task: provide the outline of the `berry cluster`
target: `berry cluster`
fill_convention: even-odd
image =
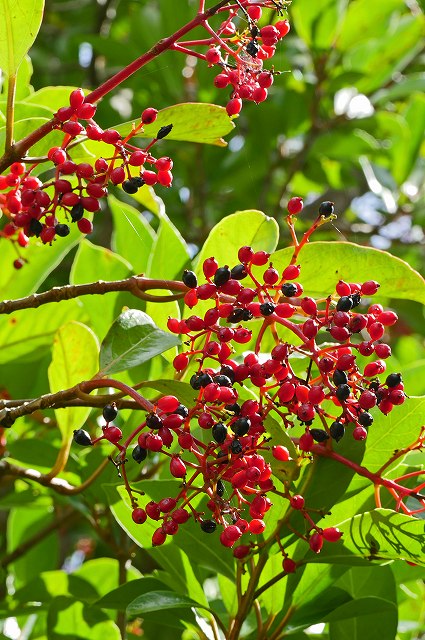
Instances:
[[[274,73],[263,69],[263,61],[272,58],[276,51],[276,44],[286,36],[290,29],[289,20],[279,20],[274,25],[269,24],[259,28],[258,23],[262,16],[262,7],[258,4],[248,4],[244,10],[244,18],[247,23],[247,27],[238,32],[233,20],[238,11],[238,7],[230,11],[227,19],[222,22],[210,47],[206,53],[205,58],[210,66],[216,65],[221,66],[221,70],[214,80],[214,85],[220,89],[231,87],[231,95],[226,107],[229,116],[235,116],[241,112],[243,99],[252,101],[258,104],[266,100],[268,96],[268,91],[274,80]]]
[[[396,314],[368,301],[378,290],[379,284],[372,280],[361,283],[337,282],[335,292],[322,299],[304,296],[297,258],[303,242],[297,244],[291,262],[281,271],[274,267],[267,252],[243,245],[238,252],[239,263],[232,266],[218,264],[214,257],[207,258],[202,265],[204,280],[201,284],[195,272],[186,270],[181,277],[188,289],[184,299],[186,306],[193,309],[203,300],[203,313],[182,319],[169,318],[168,327],[171,332],[185,336],[186,349],[175,357],[173,362],[177,377],[187,376],[194,393],[193,403],[188,408],[172,395],[160,397],[142,423],[121,446],[122,431],[108,423],[117,413],[106,407],[103,415],[107,421],[102,436],[118,447],[120,464],[125,468],[126,448],[137,442],[131,455],[138,464],[147,459],[149,452],[168,457],[170,475],[184,481],[176,497],[167,496],[158,503],[150,502],[142,509],[126,481],[133,509],[132,520],[141,524],[149,518],[161,523],[152,539],[154,545],[162,544],[168,535],[176,535],[180,525],[193,516],[204,533],[212,533],[221,526],[220,541],[226,547],[234,547],[234,557],[243,558],[256,547],[251,537],[264,533],[266,526],[264,516],[272,506],[271,495],[276,492],[288,500],[288,518],[293,511],[301,512],[307,525],[306,531],[296,533],[318,554],[324,542],[336,542],[342,534],[335,528],[320,529],[310,515],[303,496],[297,494],[290,482],[284,483],[284,493],[277,491],[273,478],[273,459],[280,464],[292,459],[288,448],[269,437],[268,418],[274,417],[286,432],[301,426],[302,434],[292,438],[298,448],[297,458],[309,457],[316,446],[332,448],[350,431],[355,440],[364,440],[373,421],[371,410],[376,407],[385,415],[405,400],[401,375],[392,372],[381,381],[391,349],[382,339],[386,329],[397,321]],[[302,209],[301,198],[293,198],[288,204],[288,225]],[[333,203],[323,202],[314,228],[333,213]],[[206,494],[208,515],[193,506],[192,501],[202,493]],[[74,434],[78,444],[92,445],[91,437],[81,430]],[[291,572],[297,568],[282,547],[284,571]],[[281,326],[294,334],[294,344],[278,338]],[[308,364],[301,376],[294,368],[301,354]],[[275,344],[266,354],[261,347],[267,335]],[[365,365],[357,361],[358,355],[374,358]],[[243,347],[252,341],[253,348],[246,352]],[[173,445],[178,447],[178,453],[168,451]],[[244,400],[249,389],[255,393]]]
[[[93,119],[97,106],[85,101],[83,89],[76,89],[70,95],[69,106],[60,108],[56,114],[57,126],[65,135],[61,147],[53,147],[48,151],[47,158],[30,163],[16,162],[11,165],[9,173],[0,177],[0,202],[0,206],[8,221],[0,233],[2,237],[10,239],[19,247],[27,247],[30,236],[36,236],[45,244],[51,244],[56,237],[64,237],[70,234],[70,223],[76,223],[80,232],[86,234],[93,232],[93,225],[88,216],[100,209],[100,201],[107,196],[109,185],[121,185],[125,192],[134,195],[143,184],[170,187],[173,179],[171,171],[173,164],[172,159],[166,156],[155,158],[150,151],[155,143],[170,133],[172,125],[161,127],[153,140],[143,149],[130,144],[131,139],[147,124],[153,123],[157,117],[157,110],[153,108],[144,109],[139,123],[125,138],[115,129],[102,130]],[[110,156],[97,158],[93,165],[88,162],[74,163],[69,152],[75,143],[86,139],[110,145]],[[48,171],[50,176],[43,180],[33,174],[42,162],[44,171]],[[24,265],[25,259],[20,255],[13,265],[19,269]],[[86,121],[84,126],[80,120]]]

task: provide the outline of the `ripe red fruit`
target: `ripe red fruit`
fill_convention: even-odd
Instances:
[[[256,21],[260,19],[262,14],[262,10],[260,6],[256,5],[252,5],[254,6],[248,6],[246,10],[251,20]]]
[[[315,531],[311,536],[309,540],[309,545],[311,550],[315,553],[320,553],[321,550],[323,546],[323,536],[319,532]]]
[[[297,566],[295,562],[295,561],[290,558],[284,558],[283,562],[282,563],[283,570],[287,573],[294,573],[296,570]]]
[[[164,396],[157,401],[157,405],[160,410],[166,413],[171,413],[175,411],[180,404],[180,401],[174,396],[168,395]]]
[[[252,548],[248,545],[240,545],[234,549],[233,552],[233,556],[238,559],[242,559],[246,557],[250,552]]]
[[[166,497],[159,501],[158,506],[161,512],[164,513],[168,513],[173,510],[175,509],[177,503],[176,499],[170,497]]]
[[[153,533],[152,538],[152,545],[155,546],[159,546],[163,544],[165,542],[167,535],[163,530],[164,529],[160,528]]]
[[[118,427],[112,426],[110,426],[105,428],[103,432],[107,440],[112,443],[117,443],[122,437],[122,431]]]
[[[145,510],[141,508],[135,508],[132,512],[132,517],[133,521],[137,524],[143,524],[147,519],[147,515]]]
[[[373,280],[365,282],[361,286],[361,293],[364,295],[374,295],[378,290],[380,286],[381,285],[377,282]]]
[[[369,363],[365,366],[364,372],[364,376],[367,377],[374,377],[377,375],[381,374],[385,371],[386,367],[386,363],[385,362],[381,360],[377,360],[377,361]]]
[[[287,34],[290,30],[290,24],[288,20],[281,20],[277,22],[276,22],[274,26],[278,30],[280,39],[286,36]]]
[[[323,538],[327,541],[331,542],[335,542],[339,540],[342,536],[343,535],[341,531],[337,528],[333,527],[328,527],[330,528],[325,528],[322,532]]]
[[[189,519],[190,515],[186,510],[182,508],[177,508],[171,515],[172,520],[179,524],[183,524]]]
[[[257,535],[261,534],[265,530],[266,526],[263,520],[259,519],[253,519],[249,524],[249,531],[253,534]]]
[[[287,205],[287,209],[290,215],[296,215],[298,214],[302,211],[303,207],[303,199],[300,197],[294,197],[289,200],[289,201]],[[285,271],[284,273],[284,277],[288,278],[289,276],[285,276]],[[295,279],[293,278],[289,278],[290,279]],[[296,265],[291,265],[294,266]]]
[[[353,438],[358,441],[366,440],[367,436],[367,430],[363,427],[358,426],[360,427],[356,427],[353,431]]]
[[[220,60],[220,51],[219,49],[215,47],[210,47],[212,48],[208,49],[205,55],[206,60],[210,66],[218,63]]]
[[[302,510],[305,504],[305,500],[303,496],[301,495],[295,495],[290,498],[290,504],[292,508],[296,510]]]
[[[179,456],[172,456],[170,463],[170,474],[177,478],[184,478],[187,472],[186,466]]]
[[[231,117],[239,114],[242,109],[242,100],[239,98],[233,98],[227,103],[226,108],[227,114]]]
[[[156,120],[158,112],[156,109],[152,108],[148,108],[143,111],[141,116],[141,120],[143,124],[150,124],[154,122]]]
[[[298,447],[299,445],[300,450],[305,451],[310,451],[312,447],[314,444],[314,440],[310,433],[306,432],[300,437]]]
[[[146,503],[145,509],[147,514],[150,519],[155,520],[159,520],[160,516],[160,509],[158,503],[152,501],[147,504]]]
[[[76,109],[80,107],[84,102],[85,98],[83,90],[79,88],[73,91],[72,91],[69,97],[69,101],[70,105],[73,109]]]
[[[398,317],[396,313],[391,311],[384,311],[377,316],[377,321],[381,323],[385,326],[391,326],[395,324],[398,320]]]

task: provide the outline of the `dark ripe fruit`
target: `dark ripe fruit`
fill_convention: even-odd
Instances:
[[[116,418],[118,414],[118,411],[116,406],[113,402],[113,404],[109,404],[104,407],[102,412],[103,418],[104,418],[106,422],[110,422]]]
[[[135,177],[137,178],[131,178],[126,180],[122,183],[122,187],[125,192],[129,194],[133,194],[137,193],[138,189],[143,185],[143,179],[139,177],[139,178]]]
[[[213,381],[216,385],[217,384],[221,387],[230,387],[232,386],[232,382],[230,378],[226,375],[220,374],[214,376]]]
[[[245,266],[246,265],[241,264],[234,266],[231,270],[231,278],[238,281],[244,279],[248,274],[248,273]]]
[[[214,275],[214,284],[218,287],[222,286],[223,285],[229,280],[231,276],[231,272],[228,266],[223,266],[225,267],[219,267],[216,271]]]
[[[216,487],[216,494],[220,497],[222,497],[224,493],[225,489],[224,483],[223,483],[221,479],[220,478],[217,482]]]
[[[233,454],[237,455],[243,452],[243,448],[239,440],[235,439],[236,440],[233,440],[230,446],[230,450]]]
[[[350,311],[353,306],[353,301],[351,297],[352,296],[342,296],[338,301],[336,308],[337,311],[343,311],[345,312]]]
[[[355,292],[350,296],[352,301],[352,308],[354,308],[358,306],[360,304],[361,300],[361,296],[360,292]]]
[[[200,524],[201,530],[206,533],[210,534],[214,532],[216,529],[216,522],[212,520],[203,520]]]
[[[235,308],[227,318],[227,322],[232,323],[237,323],[241,322],[244,318],[245,309],[241,308]]]
[[[84,212],[84,208],[81,203],[76,203],[71,209],[70,213],[72,222],[77,222],[83,218]]]
[[[330,426],[329,430],[332,438],[333,439],[337,442],[341,440],[345,433],[345,426],[341,423],[337,421],[334,421]]]
[[[160,128],[156,136],[156,139],[162,139],[168,135],[171,131],[173,127],[173,125],[171,124],[166,125],[161,127]]]
[[[190,383],[191,387],[195,390],[199,390],[202,388],[201,377],[202,374],[193,374],[190,379]]]
[[[30,233],[31,233],[36,236],[39,236],[43,228],[43,226],[41,222],[35,218],[32,218],[30,222],[29,227]],[[56,225],[56,227],[58,226],[60,225]],[[68,225],[63,225],[66,226]],[[57,234],[57,229],[56,232]]]
[[[231,366],[227,364],[223,364],[221,367],[220,371],[220,375],[223,375],[230,379],[233,383],[235,380],[235,375],[234,370]],[[217,382],[215,378],[214,376],[214,381]]]
[[[240,413],[241,409],[240,405],[237,403],[232,403],[234,404],[229,404],[225,405],[224,409],[229,412],[234,414],[237,415]]]
[[[333,374],[332,377],[333,383],[337,386],[342,385],[340,384],[345,384],[348,382],[348,378],[347,374],[343,371],[338,369],[336,369]]]
[[[196,274],[192,271],[188,270],[183,271],[182,279],[183,283],[188,287],[192,289],[197,287],[198,283]]]
[[[365,411],[360,414],[358,418],[359,423],[364,427],[366,427],[371,426],[374,420],[373,416],[369,413]]]
[[[281,288],[282,294],[286,297],[292,297],[296,295],[298,290],[298,289],[296,285],[292,283],[284,283]]]
[[[266,302],[261,304],[260,305],[260,311],[262,315],[267,317],[273,313],[275,309],[275,305],[271,302]]]
[[[77,429],[79,430],[74,430],[73,434],[74,432],[73,438],[74,442],[80,445],[81,446],[92,446],[92,442],[90,436],[87,431],[86,431],[82,429]]]
[[[243,436],[247,434],[251,425],[250,419],[246,417],[240,417],[233,422],[230,427],[234,433],[238,436]]]
[[[310,433],[313,438],[316,442],[324,442],[329,439],[329,437],[328,433],[324,430],[320,429],[317,429],[313,428],[315,429],[310,429]]]
[[[222,444],[225,440],[227,436],[227,429],[225,425],[221,423],[216,423],[212,428],[212,436],[215,441],[219,444]]]
[[[177,408],[174,411],[174,413],[179,415],[185,418],[189,415],[189,411],[187,407],[185,405],[181,404],[179,404]]]
[[[342,384],[337,387],[335,394],[337,398],[340,402],[343,402],[347,400],[350,395],[351,391],[350,386],[346,384]]]
[[[162,420],[161,419],[157,414],[153,413],[147,415],[146,420],[146,424],[149,429],[158,429],[163,426]]]
[[[332,215],[334,212],[334,203],[329,201],[325,201],[320,204],[319,209],[319,215],[328,216]]]
[[[385,383],[386,383],[388,387],[395,387],[401,383],[402,381],[402,377],[400,373],[392,373],[387,376]]]
[[[140,463],[146,459],[147,455],[147,450],[143,448],[139,445],[136,445],[132,452],[132,456],[134,460],[138,463]]]

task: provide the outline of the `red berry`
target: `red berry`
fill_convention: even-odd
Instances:
[[[249,531],[253,534],[257,535],[263,533],[264,529],[265,530],[266,526],[263,520],[259,519],[253,519],[249,524]]]
[[[141,508],[135,508],[132,512],[132,517],[133,521],[137,524],[143,524],[147,519],[147,515],[145,510]]]
[[[177,503],[176,499],[170,497],[166,497],[159,501],[158,506],[161,512],[164,513],[168,513],[173,510],[175,509]]]
[[[358,441],[361,441],[367,438],[367,430],[363,427],[357,426],[353,431],[353,438]]]
[[[209,65],[213,65],[218,63],[220,60],[220,51],[219,49],[215,47],[210,47],[212,48],[208,49],[205,55],[207,61]]]
[[[231,117],[239,114],[242,109],[242,100],[239,98],[233,98],[227,103],[226,108],[227,114]]]
[[[167,535],[163,530],[164,529],[160,528],[153,533],[152,538],[152,545],[155,546],[159,546],[163,544],[165,542]]]
[[[159,520],[160,516],[160,509],[158,503],[151,501],[146,505],[145,509],[147,514],[149,518],[155,520]]]
[[[281,461],[287,461],[290,459],[290,455],[288,450],[286,447],[279,445],[272,447],[272,454],[275,459]]]
[[[186,466],[179,456],[172,456],[170,463],[170,474],[177,478],[181,478],[185,477],[187,471]]]
[[[252,548],[248,545],[240,545],[234,549],[233,552],[233,556],[238,559],[242,559],[246,557],[250,552]]]
[[[111,442],[112,443],[117,443],[122,437],[122,431],[118,427],[112,426],[110,426],[105,428],[103,432],[107,440]]]
[[[260,251],[256,252],[252,255],[251,260],[252,264],[257,266],[261,266],[265,265],[269,261],[270,255],[270,254],[264,251]]]
[[[80,107],[84,102],[85,98],[83,90],[80,88],[71,92],[69,99],[70,106],[74,109],[76,109]]]
[[[391,326],[395,324],[398,320],[398,317],[396,313],[391,311],[384,311],[377,316],[377,321],[385,326]]]
[[[172,520],[179,524],[183,524],[189,519],[190,515],[186,510],[182,508],[177,508],[171,515]]]
[[[260,6],[256,5],[252,5],[254,6],[248,6],[246,10],[251,20],[256,21],[260,19],[262,14],[262,10]]]
[[[117,131],[113,129],[108,129],[103,132],[101,136],[102,141],[108,144],[115,145],[121,140],[121,136],[118,131]]]
[[[80,232],[84,234],[88,234],[92,233],[93,229],[93,225],[91,221],[86,218],[82,218],[77,222],[77,226]]]
[[[378,290],[380,286],[381,285],[377,282],[373,280],[365,282],[361,286],[361,293],[364,295],[374,295]]]
[[[337,528],[333,527],[328,527],[330,528],[325,528],[322,532],[323,538],[327,541],[331,542],[335,542],[339,540],[342,536],[343,535],[341,531]]]
[[[180,404],[180,402],[175,396],[167,395],[169,396],[164,396],[158,400],[157,405],[160,410],[166,413],[171,413],[175,411]]]
[[[84,120],[88,120],[92,118],[95,114],[97,109],[95,105],[90,103],[85,103],[82,105],[77,110],[77,117]]]
[[[288,20],[281,20],[277,22],[276,22],[274,26],[278,30],[280,39],[286,36],[287,34],[290,30],[290,24]]]
[[[302,211],[303,207],[303,199],[300,197],[294,197],[289,200],[289,201],[287,205],[287,209],[290,215],[296,215],[300,213]],[[294,266],[296,265],[291,265]],[[292,279],[294,278],[289,278]]]
[[[294,560],[293,560],[289,558],[285,558],[282,563],[283,570],[287,573],[294,573],[296,570],[297,566]]]
[[[304,497],[301,495],[295,495],[290,498],[290,504],[292,508],[296,510],[300,510],[304,508],[305,502]]]
[[[141,116],[141,120],[143,124],[150,124],[154,122],[157,118],[158,111],[156,109],[152,108],[148,108],[143,111]]]
[[[323,536],[319,532],[315,531],[311,536],[309,540],[309,545],[311,550],[315,553],[320,553],[321,550],[323,546]]]
[[[369,363],[365,366],[364,372],[364,376],[367,377],[374,377],[377,375],[381,374],[385,371],[386,367],[386,363],[385,362],[381,360],[377,360],[377,361]]]

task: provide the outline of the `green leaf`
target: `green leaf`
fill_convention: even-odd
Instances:
[[[154,241],[146,270],[146,276],[158,279],[181,279],[183,269],[190,259],[186,243],[180,233],[171,221],[165,214],[160,214],[160,225],[155,242]]]
[[[120,256],[106,248],[94,245],[85,238],[80,243],[71,271],[70,280],[71,284],[81,284],[93,282],[100,280],[111,281],[125,279],[131,275],[131,266]],[[101,303],[98,296],[92,295],[81,296],[80,303],[89,315],[91,326],[100,339],[104,338],[112,323],[123,307],[119,305],[120,292],[109,292],[102,298]],[[101,304],[102,312],[99,314],[99,304]]]
[[[394,627],[394,620],[397,624],[397,608],[395,603],[380,598],[372,597],[363,597],[341,605],[332,612],[324,617],[322,621],[331,622],[343,620],[355,619],[357,623],[360,617],[365,617],[374,616],[379,613],[392,617],[392,622],[391,627]],[[392,635],[385,634],[384,637],[389,640],[394,638],[394,633],[396,629],[393,628]],[[376,638],[376,628],[373,628],[374,635],[369,634],[365,637]],[[370,626],[373,620],[370,619],[363,622]],[[355,635],[350,637],[358,638],[362,638],[365,636]],[[372,623],[375,624],[375,618]],[[381,626],[378,628],[381,630]]]
[[[14,75],[23,59],[33,43],[39,30],[42,20],[44,5],[44,0],[22,0],[18,3],[13,0],[1,0],[0,5],[2,19],[0,22],[0,68],[10,76]]]
[[[384,251],[345,242],[313,242],[304,246],[299,255],[298,262],[301,266],[300,282],[304,287],[305,296],[323,297],[324,293],[329,294],[334,293],[337,282],[341,279],[350,282],[362,282],[373,279],[377,280],[380,284],[379,295],[387,298],[406,299],[414,300],[425,304],[425,281],[421,275],[413,269],[404,261]],[[284,269],[289,263],[293,252],[293,248],[287,248],[272,254],[271,259],[276,269]]]
[[[14,126],[14,138],[19,141],[50,120],[50,117],[27,117],[23,119],[15,121]],[[63,133],[58,130],[54,130],[47,136],[36,142],[30,149],[31,156],[46,156],[48,151],[52,146],[60,146],[63,139]],[[0,149],[4,148],[6,132],[4,127],[0,129]]]
[[[121,636],[118,628],[113,621],[107,619],[106,614],[99,610],[74,600],[65,596],[59,596],[52,601],[49,608],[48,617],[48,636],[49,640],[104,640],[106,637],[109,640],[120,640]]]
[[[222,146],[227,146],[222,137],[230,133],[235,126],[227,114],[226,108],[212,104],[198,103],[184,103],[168,107],[158,112],[158,116],[154,123],[143,127],[144,131],[138,133],[136,137],[145,138],[154,138],[161,127],[172,124],[173,128],[167,136],[167,140],[175,140],[193,142]],[[119,132],[126,135],[131,131],[133,124],[138,125],[140,120],[124,123],[115,127]]]
[[[45,352],[51,348],[54,334],[61,325],[71,320],[81,320],[85,314],[83,310],[76,300],[63,301],[56,306],[53,314],[51,305],[46,305],[36,309],[26,309],[10,316],[4,316],[0,318],[0,364],[19,360],[31,362],[40,358]]]
[[[91,560],[85,561],[80,568],[74,571],[73,575],[88,582],[96,591],[96,596],[92,598],[91,603],[92,604],[101,597],[105,596],[114,589],[119,586],[119,562],[114,558],[100,557]],[[127,584],[140,578],[140,574],[134,567],[130,566],[127,570]]]
[[[291,13],[296,31],[301,38],[310,46],[314,49],[326,49],[331,46],[340,22],[344,17],[349,0],[316,0],[313,3],[308,0],[299,0],[291,6]]]
[[[197,258],[197,273],[201,274],[203,261],[213,255],[220,265],[228,264],[232,267],[239,262],[237,255],[239,247],[246,245],[252,246],[254,250],[264,250],[272,253],[276,248],[279,236],[279,229],[276,220],[257,210],[238,211],[225,217],[212,229]]]
[[[149,388],[154,389],[163,395],[174,395],[179,398],[180,401],[187,406],[189,406],[193,403],[194,397],[194,389],[187,383],[176,380],[148,380],[140,384],[141,388]]]
[[[406,135],[401,138],[395,138],[392,150],[392,155],[394,164],[392,174],[397,182],[397,184],[402,184],[409,176],[415,165],[424,138],[425,124],[425,95],[417,93],[412,96],[407,108],[403,114],[406,122]]]
[[[130,263],[133,269],[134,273],[140,274],[145,273],[156,235],[144,216],[134,207],[125,203],[110,195],[108,199],[108,205],[112,212],[114,223],[114,227],[112,239],[112,246],[116,252]]]
[[[386,509],[376,509],[367,513],[360,514],[337,525],[343,533],[343,541],[345,549],[356,555],[374,559],[405,559],[419,565],[425,565],[425,552],[423,544],[424,521]],[[334,543],[336,547],[340,543]]]
[[[78,576],[58,570],[56,571],[45,571],[18,590],[14,595],[14,599],[21,603],[38,601],[43,603],[47,603],[57,596],[61,595],[70,596],[79,600],[94,601],[97,597],[97,593],[90,583]]]
[[[45,246],[34,238],[24,252],[24,256],[28,263],[27,267],[17,272],[13,265],[16,255],[15,246],[10,242],[2,242],[2,268],[0,272],[0,300],[7,300],[26,296],[35,292],[53,270],[57,267],[72,248],[81,239],[81,235],[76,226],[72,226],[70,235],[59,239],[50,246]],[[53,307],[48,307],[51,314]]]
[[[366,451],[363,460],[363,465],[372,472],[376,472],[390,459],[394,452],[408,446],[418,438],[420,434],[425,410],[425,397],[408,397],[403,405],[395,407],[386,417],[379,411],[374,412],[374,423],[368,434]],[[396,464],[400,464],[400,458],[397,463],[393,463],[388,469]]]
[[[88,327],[78,322],[70,322],[59,329],[54,338],[52,360],[48,370],[49,383],[51,392],[55,393],[72,387],[82,381],[90,379],[97,371],[99,347],[96,337]],[[73,430],[82,427],[90,412],[90,407],[74,407],[72,408],[54,410],[56,417],[64,441],[69,438]]]
[[[198,604],[193,600],[184,596],[179,595],[171,591],[164,591],[154,591],[141,595],[128,605],[127,610],[127,615],[132,616],[136,616],[155,611],[180,608],[190,608],[194,607],[206,609],[210,610],[203,605]]]
[[[337,41],[337,47],[343,50],[347,50],[357,44],[370,39],[378,38],[385,33],[387,22],[390,18],[391,14],[403,5],[403,0],[388,0],[384,2],[371,2],[368,0],[357,0],[349,4],[343,25]]]
[[[159,590],[165,586],[159,580],[151,577],[145,577],[128,582],[116,588],[109,592],[94,604],[99,608],[110,609],[125,611],[128,605],[137,598],[136,597],[147,592]]]
[[[148,315],[141,311],[133,309],[129,309],[121,314],[114,323],[102,343],[100,353],[100,366],[102,375],[116,373],[134,367],[147,361],[176,345],[180,344],[180,339],[159,329]]]

